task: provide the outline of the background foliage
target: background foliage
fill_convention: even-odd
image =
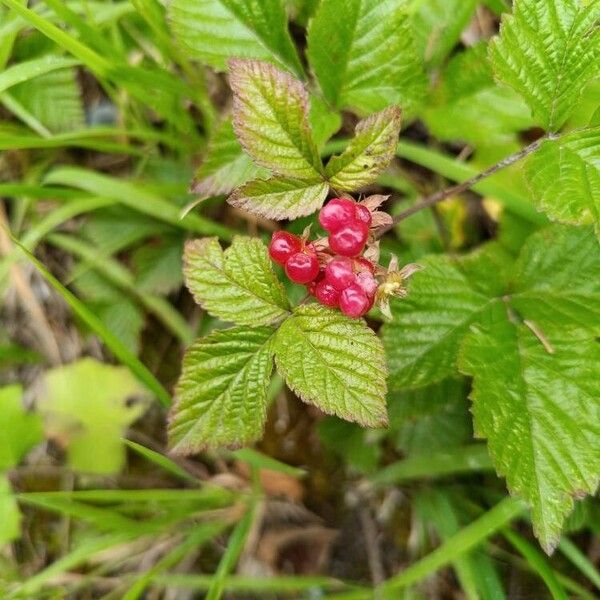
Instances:
[[[0,343],[0,595],[4,598],[334,597],[339,598],[595,598],[599,592],[597,487],[600,470],[600,2],[594,0],[394,0],[106,0],[0,0],[0,283],[3,295]],[[409,297],[391,301],[392,320],[373,309],[364,323],[301,301],[304,293],[270,264],[264,242],[281,226],[300,235],[328,196],[341,192],[391,195],[383,208],[397,217],[380,245],[383,265],[393,256],[425,266],[409,280]]]

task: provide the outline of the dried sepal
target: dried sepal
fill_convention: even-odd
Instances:
[[[392,255],[388,269],[384,279],[378,288],[375,297],[375,303],[386,318],[392,319],[392,315],[390,307],[390,299],[394,297],[401,299],[406,297],[408,293],[405,283],[413,274],[423,269],[421,265],[414,263],[410,263],[399,269],[399,265],[398,258],[394,255]]]

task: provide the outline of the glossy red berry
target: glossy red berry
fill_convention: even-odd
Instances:
[[[325,276],[325,270],[322,268],[320,268],[319,272],[316,278],[305,285],[307,285],[307,290],[311,295],[315,295],[316,287],[318,283],[324,280]]]
[[[319,222],[324,229],[329,232],[333,232],[355,219],[355,208],[356,204],[352,201],[344,198],[334,198],[327,203],[321,210],[319,214]]]
[[[284,265],[290,257],[297,253],[301,250],[302,244],[301,239],[295,235],[285,231],[278,231],[273,234],[271,242],[269,246],[269,253],[272,259],[279,264]]]
[[[316,285],[315,291],[315,295],[318,301],[325,306],[334,307],[338,306],[340,291],[325,279]]]
[[[367,296],[362,288],[357,284],[353,284],[340,293],[339,305],[342,312],[346,315],[353,318],[358,318],[366,314],[371,306],[372,302]]]
[[[302,284],[306,284],[314,280],[319,275],[319,266],[316,253],[312,252],[297,252],[288,259],[285,265],[285,271],[290,280],[296,283]]]
[[[355,204],[355,211],[356,219],[363,222],[369,226],[371,225],[372,221],[372,216],[370,211],[365,205],[359,204]]]
[[[344,256],[353,257],[361,253],[367,241],[369,229],[367,225],[361,221],[353,220],[334,232],[329,237],[329,245],[331,250],[337,254]]]
[[[373,298],[376,292],[378,287],[378,283],[370,272],[364,271],[356,275],[356,283],[362,288],[365,293],[369,298]]]
[[[344,289],[355,282],[355,275],[353,269],[351,260],[343,257],[335,258],[328,263],[325,269],[325,276],[327,281],[336,289],[341,292]]]

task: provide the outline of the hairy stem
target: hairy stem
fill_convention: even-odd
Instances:
[[[454,185],[423,198],[412,206],[395,216],[391,224],[381,227],[376,233],[376,238],[380,237],[400,222],[419,211],[432,206],[452,196],[463,192],[499,171],[519,161],[537,150],[543,142],[549,139],[555,139],[559,136],[553,133],[549,133],[515,153],[508,156],[494,165],[459,184]]]

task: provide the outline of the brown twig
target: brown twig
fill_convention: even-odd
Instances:
[[[452,196],[463,192],[472,187],[484,179],[509,166],[519,161],[530,154],[536,151],[544,141],[557,138],[557,134],[549,133],[534,142],[483,171],[461,183],[439,191],[422,199],[402,212],[395,216],[392,223],[381,228],[375,233],[377,239],[395,226],[398,223],[419,211],[432,206],[445,199]]]

